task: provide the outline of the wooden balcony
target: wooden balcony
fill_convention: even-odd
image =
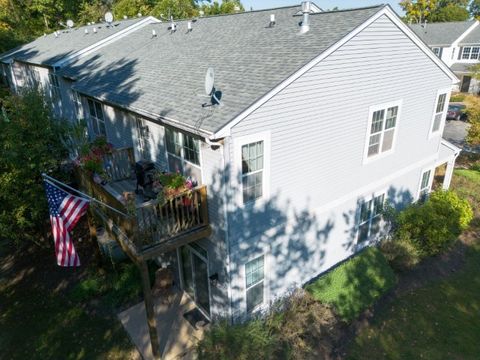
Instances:
[[[133,149],[129,148],[115,150],[111,155],[104,156],[105,168],[109,181],[104,185],[94,182],[93,176],[80,168],[76,168],[76,175],[80,188],[91,196],[114,208],[112,209],[92,202],[92,212],[95,216],[96,220],[102,224],[110,235],[117,240],[130,257],[140,261],[156,257],[161,254],[193,241],[209,236],[211,232],[208,215],[206,186],[201,186],[176,195],[160,203],[157,199],[145,202],[141,196],[135,195],[134,164]],[[134,197],[134,201],[126,201],[126,194]]]

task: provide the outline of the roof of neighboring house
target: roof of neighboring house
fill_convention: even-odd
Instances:
[[[455,63],[450,67],[452,71],[462,73],[467,73],[471,72],[470,69],[471,66],[475,64],[469,63]]]
[[[471,45],[479,45],[480,43],[480,26],[476,26],[473,30],[462,39],[459,44],[460,46]]]
[[[454,42],[472,26],[477,20],[469,20],[471,21],[435,23],[429,23],[425,26],[418,24],[412,24],[408,26],[429,46],[450,46]]]
[[[151,24],[142,28],[86,57],[80,58],[63,68],[59,73],[78,80],[74,87],[77,91],[114,105],[176,122],[192,128],[212,133],[220,129],[260,98],[382,9],[384,5],[358,9],[319,13],[310,15],[310,32],[299,35],[301,16],[294,16],[301,8],[297,6],[201,18],[193,24],[193,31],[187,32],[187,21],[177,21],[178,29],[172,35],[168,29],[169,23]],[[215,88],[222,92],[221,106],[201,107],[210,100],[205,96],[204,83],[206,71],[211,66],[215,71]],[[269,27],[270,14],[276,14],[276,25]],[[152,36],[152,30],[156,31],[157,37]]]
[[[100,23],[88,26],[77,27],[70,30],[64,29],[57,31],[58,37],[53,33],[42,36],[31,42],[13,49],[0,55],[0,62],[7,62],[11,59],[14,59],[34,64],[43,65],[52,65],[61,59],[78,51],[88,47],[117,33],[142,20],[141,18],[128,19],[130,20],[114,21],[110,27],[104,23]],[[84,32],[88,28],[88,35]],[[94,33],[93,28],[98,30]]]

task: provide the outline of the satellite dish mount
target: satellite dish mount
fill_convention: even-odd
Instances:
[[[104,18],[107,24],[110,26],[113,21],[113,14],[111,12],[107,12],[106,14],[105,12]]]
[[[202,107],[214,106],[215,105],[220,105],[220,102],[222,94],[221,91],[217,91],[214,86],[214,81],[215,77],[214,73],[214,69],[210,67],[207,70],[205,78],[205,91],[207,96],[211,99],[210,103],[211,104],[207,103],[202,104]]]

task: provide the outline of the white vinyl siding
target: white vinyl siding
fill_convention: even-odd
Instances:
[[[169,128],[165,128],[165,139],[169,170],[172,172],[180,172],[185,175],[191,177],[193,181],[201,182],[200,153],[200,141],[190,135]]]
[[[367,201],[362,201],[360,205],[359,211],[358,232],[357,243],[362,243],[367,241],[376,235],[377,235],[380,229],[381,218],[381,214],[385,200],[385,194],[381,194],[374,197]]]
[[[258,142],[247,144],[242,146],[242,184],[243,202],[246,203],[254,201],[257,199],[262,197],[263,193],[264,146],[264,141],[258,141]]]
[[[264,257],[263,255],[245,264],[246,295],[246,303],[247,313],[250,313],[258,307],[264,303]]]
[[[92,100],[93,99],[88,99],[89,115],[92,128],[95,136],[107,136],[106,131],[105,122],[105,118],[102,106],[100,102]]]
[[[378,155],[386,155],[394,150],[394,142],[397,129],[401,102],[398,102],[390,104],[372,107],[370,109],[369,130],[366,145],[366,160],[370,160],[380,156]]]

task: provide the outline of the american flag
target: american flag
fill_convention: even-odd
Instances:
[[[45,180],[45,185],[50,214],[50,218],[55,245],[55,251],[58,265],[66,267],[80,266],[80,260],[76,252],[69,232],[72,230],[78,221],[88,208],[89,200],[80,197],[74,196],[59,188],[49,181]]]

